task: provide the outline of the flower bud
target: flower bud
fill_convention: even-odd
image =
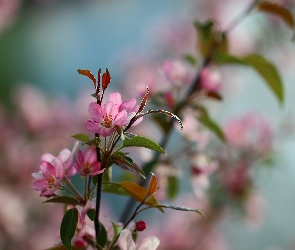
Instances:
[[[144,231],[147,227],[147,225],[145,221],[141,220],[142,221],[137,221],[136,224],[135,229],[136,227],[136,231]]]

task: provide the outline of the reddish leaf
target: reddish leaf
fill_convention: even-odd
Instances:
[[[151,177],[149,185],[148,196],[153,196],[157,191],[159,187],[158,186],[157,180],[156,176],[152,173],[151,172],[152,176],[153,177]]]
[[[105,90],[108,86],[109,85],[111,80],[111,76],[108,69],[105,70],[107,71],[103,74],[102,79],[102,88],[104,92]]]
[[[144,97],[141,102],[140,106],[137,112],[137,114],[143,111],[143,110],[146,105],[147,101],[149,97],[148,94],[149,96],[149,90],[148,86],[146,86],[147,90]]]
[[[295,27],[295,23],[294,18],[292,14],[289,10],[282,6],[278,4],[266,1],[261,3],[257,6],[259,11],[268,12],[266,13],[274,14],[281,18],[289,27],[293,28]]]
[[[95,87],[96,85],[96,79],[92,73],[88,70],[85,70],[79,69],[77,70],[79,74],[84,75],[91,79],[93,82]]]

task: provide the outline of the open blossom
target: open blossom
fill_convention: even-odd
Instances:
[[[83,154],[79,149],[76,155],[76,163],[73,165],[82,176],[92,176],[103,173],[105,169],[101,170],[101,163],[97,161],[97,156],[95,147],[90,146],[90,147],[87,148]]]
[[[136,99],[130,99],[126,101],[122,102],[120,93],[110,93],[110,100],[103,105],[102,106],[94,102],[90,103],[88,110],[91,119],[88,120],[85,127],[89,131],[97,133],[105,137],[109,136],[115,129],[116,124],[121,127],[128,125],[130,121],[135,115],[138,108],[136,105]],[[133,125],[138,124],[141,120],[137,121]]]
[[[31,185],[32,188],[37,191],[41,191],[40,197],[41,196],[51,196],[55,191],[59,189],[60,185],[60,183],[65,176],[66,171],[65,166],[63,162],[60,158],[55,158],[52,165],[50,162],[43,161],[40,167],[41,171],[41,176],[38,177],[41,177]],[[33,176],[36,177],[37,175]]]
[[[57,158],[58,158],[64,163],[66,171],[66,175],[68,176],[72,176],[76,174],[77,171],[76,170],[73,166],[73,157],[79,145],[79,142],[76,142],[73,147],[72,151],[66,148],[61,150],[59,153],[57,157],[56,157],[53,155],[49,153],[46,153],[41,156],[41,162],[45,161],[50,163],[53,164],[54,160]],[[38,178],[38,176],[42,175],[42,172],[40,171],[39,173],[35,173],[34,172],[33,177]],[[41,170],[41,165],[42,166],[41,164],[40,168]]]
[[[118,245],[121,250],[154,250],[158,247],[160,242],[158,238],[154,237],[154,236],[146,238],[140,243],[139,244],[135,244],[133,240],[131,231],[127,229],[125,229],[121,231],[120,236],[118,240]]]

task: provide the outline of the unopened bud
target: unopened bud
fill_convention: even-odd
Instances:
[[[144,231],[147,227],[147,225],[145,221],[141,220],[142,221],[137,221],[136,224],[135,228],[136,226],[136,231]]]

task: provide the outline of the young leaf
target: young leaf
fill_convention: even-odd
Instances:
[[[146,86],[147,90],[144,97],[141,102],[140,106],[137,112],[137,114],[138,114],[143,111],[144,107],[145,107],[149,97],[149,90],[148,86]]]
[[[55,197],[47,200],[42,203],[61,203],[75,205],[79,204],[79,202],[76,198],[67,196],[58,196],[60,197]]]
[[[203,125],[213,132],[221,141],[226,142],[226,139],[223,133],[223,132],[216,122],[211,119],[208,115],[202,115],[197,118],[202,125]]]
[[[264,1],[257,5],[258,10],[262,12],[267,12],[265,13],[273,14],[277,16],[283,20],[290,28],[294,29],[295,25],[295,23],[294,18],[292,14],[288,9],[283,6],[276,3],[268,2],[269,1]]]
[[[76,134],[72,136],[74,138],[83,142],[88,142],[90,140],[88,136],[89,135],[83,134]]]
[[[60,234],[61,240],[65,247],[69,250],[71,250],[72,249],[71,244],[71,240],[73,237],[74,236],[78,220],[78,211],[76,208],[72,208],[67,211],[63,217],[60,229]]]
[[[89,210],[88,209],[87,214],[88,218],[92,221],[94,221],[96,213],[95,209],[93,208]]]
[[[98,137],[96,137],[92,139],[82,143],[82,146],[86,144],[90,146],[92,146],[99,147],[100,145],[100,138]]]
[[[99,235],[98,242],[97,242],[102,248],[106,245],[108,240],[107,233],[107,232],[104,226],[100,221],[99,224]]]
[[[96,79],[92,73],[88,70],[86,70],[78,69],[78,71],[77,69],[78,73],[86,76],[92,80],[94,84],[95,87],[96,85]]]
[[[102,79],[102,86],[103,92],[104,92],[110,83],[111,79],[111,76],[108,69],[105,70],[107,71],[103,74]]]
[[[133,182],[123,182],[118,184],[125,189],[133,198],[139,202],[142,202],[146,197],[149,191],[147,188],[139,186],[139,185]],[[148,200],[143,203],[147,205],[149,206],[153,206],[158,203],[154,196],[151,196]],[[162,211],[161,208],[160,211]]]
[[[120,195],[127,196],[131,197],[130,196],[129,192],[128,192],[122,187],[116,183],[104,183],[103,186],[102,192],[110,193]]]
[[[156,176],[152,173],[150,174],[152,174],[149,185],[148,192],[148,197],[151,196],[153,196],[157,191],[159,187],[158,185]]]
[[[268,61],[263,57],[262,56],[253,54],[245,57],[244,60],[247,64],[256,70],[265,81],[277,98],[281,104],[283,103],[284,99],[284,91],[282,81],[280,76],[276,68],[272,63]]]
[[[112,167],[108,167],[104,172],[102,177],[102,181],[105,182],[111,182],[112,180]]]
[[[207,218],[203,213],[198,210],[197,209],[184,207],[173,205],[160,204],[156,206],[153,207],[159,208],[157,207],[163,208],[167,208],[176,210],[181,211],[190,211],[198,213],[204,217],[205,218]]]
[[[130,139],[126,138],[123,143],[123,147],[133,147],[131,146],[143,147],[159,152],[165,154],[165,151],[155,142],[145,137],[139,136],[134,136],[134,137]]]
[[[249,55],[243,58],[239,58],[231,55],[222,54],[218,54],[214,59],[216,63],[221,64],[236,64],[249,66],[256,70],[259,75],[263,78],[268,86],[272,91],[280,103],[283,103],[284,99],[284,93],[283,84],[279,73],[274,65],[263,57],[263,56],[255,54]]]
[[[168,182],[167,195],[169,199],[174,199],[177,195],[179,191],[179,179],[174,175],[169,175],[168,178]]]
[[[198,35],[198,39],[199,43],[198,42],[199,48],[199,49],[203,57],[206,58],[210,52],[211,52],[214,40],[213,33],[214,22],[210,20],[204,23],[196,22],[195,21],[194,25],[197,31]]]
[[[145,174],[143,170],[134,162],[133,161],[132,159],[117,152],[117,153],[111,155],[111,159],[113,162],[113,163],[117,165],[123,169],[134,173],[138,175],[140,175],[144,178],[145,178]]]
[[[185,61],[186,61],[192,65],[192,66],[196,66],[197,64],[197,60],[193,55],[189,54],[185,54],[183,57]]]
[[[121,195],[130,196],[132,197],[139,202],[142,202],[146,197],[149,191],[147,188],[139,186],[139,185],[133,182],[122,182],[120,183],[107,183],[104,187],[103,191]],[[151,196],[144,204],[151,207],[159,205],[158,204],[158,203],[154,196]],[[124,189],[126,191],[125,192],[118,188],[113,187],[115,186],[119,186],[119,187]],[[163,212],[163,208],[159,208],[160,211]]]

